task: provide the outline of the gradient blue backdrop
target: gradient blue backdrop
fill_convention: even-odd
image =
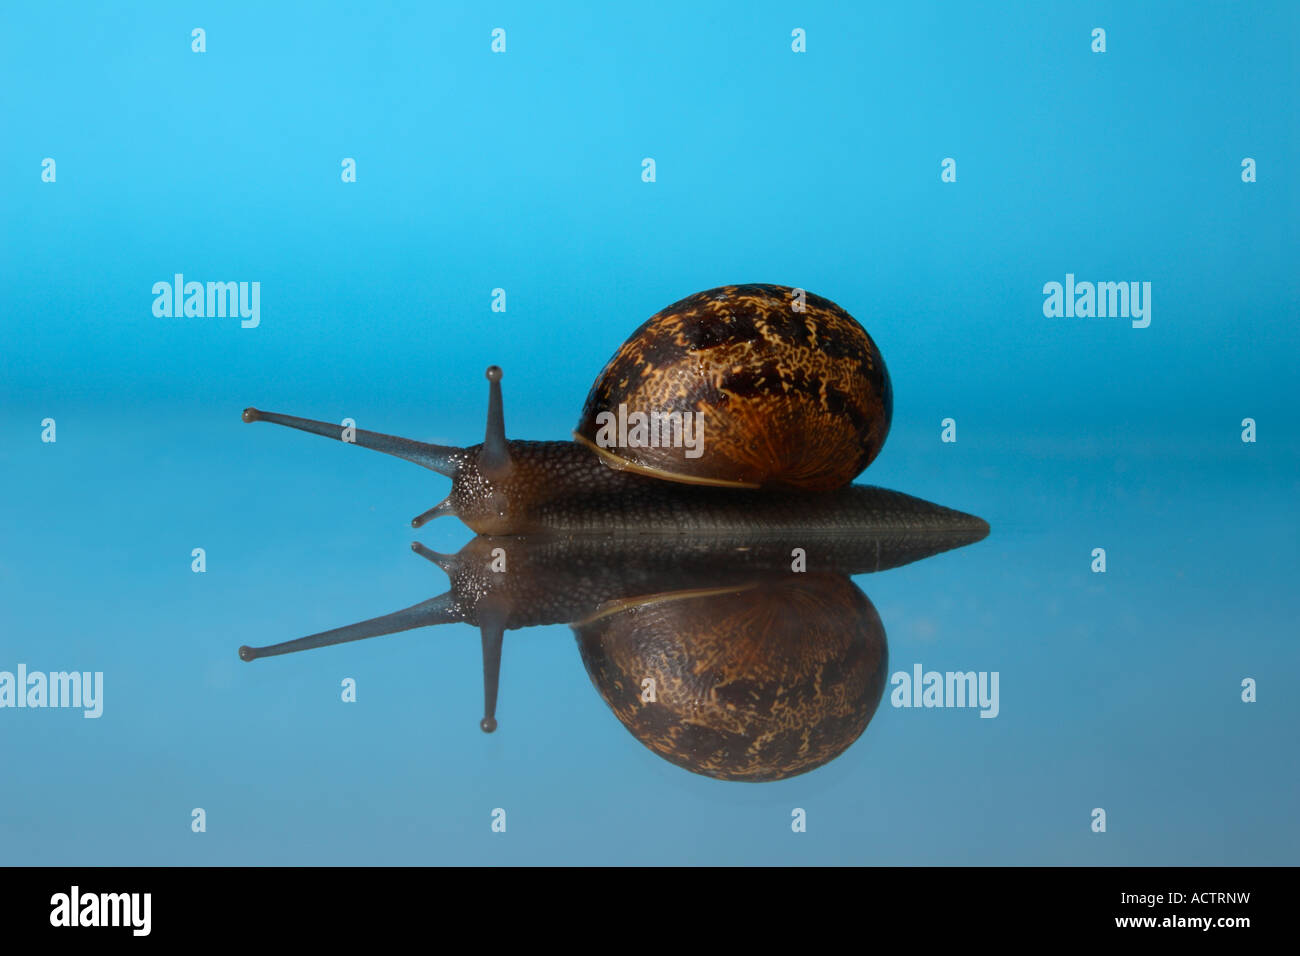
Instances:
[[[0,861],[8,863],[1297,863],[1297,464],[1297,5],[1290,3],[891,4],[661,3],[610,10],[606,4],[269,4],[7,5],[0,23],[0,668],[103,670],[105,713],[0,710]],[[978,546],[858,581],[878,607],[890,638],[890,668],[999,670],[1002,715],[882,708],[857,745],[823,770],[775,785],[728,784],[686,774],[637,745],[596,696],[564,626],[507,635],[497,735],[481,735],[479,639],[460,625],[243,665],[235,647],[281,641],[404,607],[444,590],[444,576],[408,550],[410,518],[443,497],[446,480],[392,459],[238,418],[247,404],[458,445],[482,436],[487,363],[504,366],[508,433],[521,439],[567,437],[595,373],[637,323],[687,293],[744,280],[799,285],[835,300],[866,324],[884,353],[896,392],[893,433],[865,479],[985,516],[994,532]],[[1153,322],[1043,318],[1041,286],[1070,272],[1082,279],[1151,281]],[[178,271],[195,280],[260,280],[262,323],[153,317],[151,286]],[[430,548],[454,551],[470,534],[448,518],[417,533]],[[1239,701],[1242,677],[1259,680],[1259,703]],[[1109,572],[1089,573],[1092,548],[1108,549]],[[358,703],[339,702],[341,678],[358,680]],[[492,808],[508,809],[508,833],[489,832]],[[958,443],[939,442],[941,418],[957,419]],[[1089,831],[1091,808],[1108,810],[1108,833]],[[207,549],[207,574],[190,573],[191,548]],[[358,182],[340,183],[341,158],[357,159]],[[808,810],[808,833],[790,833],[794,806]],[[490,312],[492,288],[508,290],[508,313]],[[958,182],[940,183],[942,158],[958,160]],[[508,53],[488,51],[496,26],[508,30]],[[1257,419],[1259,442],[1241,443],[1242,418]],[[207,810],[207,834],[190,832],[192,807]],[[57,444],[39,441],[44,417],[58,420]],[[1108,53],[1089,50],[1095,26],[1108,30]],[[807,30],[807,54],[790,52],[792,28]],[[1259,182],[1240,181],[1244,156],[1257,159]],[[40,182],[42,158],[57,159],[57,183]],[[194,26],[207,29],[207,53],[190,52]],[[657,183],[640,181],[645,156],[657,160]]]

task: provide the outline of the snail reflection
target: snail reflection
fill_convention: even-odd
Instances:
[[[886,639],[880,618],[866,595],[843,574],[816,572],[804,574],[766,574],[731,590],[671,592],[630,601],[573,626],[584,665],[604,701],[634,737],[663,758],[690,771],[721,779],[761,782],[781,779],[815,769],[842,753],[862,734],[881,700],[887,672]]]
[[[892,568],[983,539],[989,528],[981,519],[897,493],[863,486],[861,505],[879,515],[878,531],[844,533],[475,537],[454,555],[437,554],[417,543],[412,548],[447,572],[451,584],[445,593],[400,611],[300,639],[261,648],[240,647],[240,657],[248,661],[445,623],[467,623],[480,629],[483,651],[485,732],[496,730],[497,692],[504,632],[520,628],[561,623],[571,625],[583,663],[603,700],[637,740],[662,757],[690,771],[717,778],[758,782],[785,778],[820,767],[847,749],[863,732],[880,702],[887,677],[886,633],[873,604],[849,576]]]

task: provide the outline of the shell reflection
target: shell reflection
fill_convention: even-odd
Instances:
[[[887,670],[886,640],[880,617],[866,595],[842,574],[811,573],[767,577],[740,589],[674,592],[625,601],[573,627],[585,667],[602,698],[633,736],[660,756],[690,771],[720,779],[759,782],[782,779],[812,770],[838,756],[863,733],[882,696]]]
[[[873,515],[872,531],[812,527],[799,533],[686,532],[669,534],[478,536],[455,554],[438,554],[417,543],[413,548],[448,574],[448,591],[415,605],[365,621],[270,646],[239,648],[240,658],[251,661],[442,624],[468,624],[479,629],[483,655],[483,731],[496,731],[499,675],[506,631],[566,623],[573,628],[584,664],[596,689],[620,721],[650,750],[686,770],[720,779],[757,782],[783,779],[818,768],[845,751],[863,732],[880,702],[887,676],[886,634],[875,608],[849,576],[884,571],[979,541],[989,533],[987,522],[901,493],[865,486],[847,490],[861,513]]]

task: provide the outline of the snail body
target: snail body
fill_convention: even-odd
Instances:
[[[690,296],[652,316],[618,349],[590,391],[572,441],[518,441],[505,438],[500,368],[490,366],[488,423],[483,443],[465,448],[434,445],[355,428],[350,442],[415,462],[452,479],[452,491],[443,502],[413,520],[415,528],[440,515],[455,515],[478,534],[657,532],[863,527],[873,516],[848,484],[880,453],[892,417],[892,387],[880,353],[866,331],[846,312],[822,297],[778,285],[727,286]],[[341,426],[248,408],[244,421],[267,421],[338,439],[344,434]]]

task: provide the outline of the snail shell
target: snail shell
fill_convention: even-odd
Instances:
[[[779,285],[750,284],[725,286],[688,296],[651,317],[621,346],[599,376],[586,401],[573,438],[597,451],[609,465],[679,482],[742,487],[786,487],[822,492],[846,485],[875,459],[885,441],[892,415],[892,386],[880,352],[863,327],[841,307],[819,296]],[[694,412],[703,430],[702,453],[692,458],[680,443],[659,442],[659,447],[611,446],[601,435],[601,426],[619,415],[621,404],[626,412],[661,416]]]

